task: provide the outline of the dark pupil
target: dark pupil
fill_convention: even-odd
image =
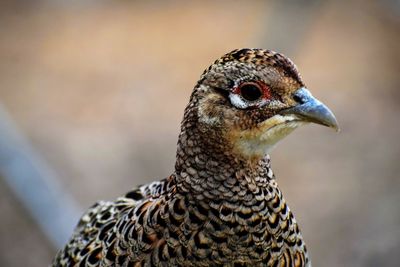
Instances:
[[[257,86],[250,84],[249,84],[241,87],[240,91],[243,98],[249,101],[254,101],[258,99],[262,96],[262,94],[261,90]]]

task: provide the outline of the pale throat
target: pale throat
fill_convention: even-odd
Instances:
[[[234,151],[236,153],[243,156],[257,161],[272,151],[272,150],[279,142],[281,140],[292,132],[297,128],[307,123],[307,122],[302,121],[297,117],[293,115],[276,115],[259,124],[256,128],[241,130],[234,130],[230,132],[229,137],[233,145]]]

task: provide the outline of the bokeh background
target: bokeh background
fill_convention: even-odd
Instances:
[[[308,87],[334,111],[341,126],[340,134],[318,126],[308,126],[298,130],[286,139],[272,154],[273,167],[285,196],[299,222],[310,251],[314,266],[397,266],[400,247],[400,89],[400,2],[395,0],[301,1],[45,1],[1,1],[0,8],[0,266],[47,266],[83,210],[99,199],[114,199],[131,187],[167,176],[173,170],[179,123],[192,88],[203,70],[218,57],[234,48],[251,47],[268,48],[285,53],[297,64]]]

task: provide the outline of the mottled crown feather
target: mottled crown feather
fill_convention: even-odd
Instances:
[[[286,57],[282,54],[270,50],[251,48],[243,48],[234,50],[224,55],[218,59],[208,68],[204,71],[203,76],[209,72],[215,65],[223,65],[229,62],[236,61],[246,63],[252,63],[256,65],[260,65],[269,66],[276,68],[282,71],[284,75],[290,77],[301,85],[305,85],[296,66],[290,59]]]

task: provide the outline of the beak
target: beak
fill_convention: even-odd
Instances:
[[[302,87],[295,92],[293,96],[299,104],[293,107],[283,110],[280,114],[290,114],[295,115],[302,120],[319,124],[335,129],[337,131],[339,131],[339,127],[336,119],[334,115],[331,110],[318,100],[312,96],[308,89]]]

